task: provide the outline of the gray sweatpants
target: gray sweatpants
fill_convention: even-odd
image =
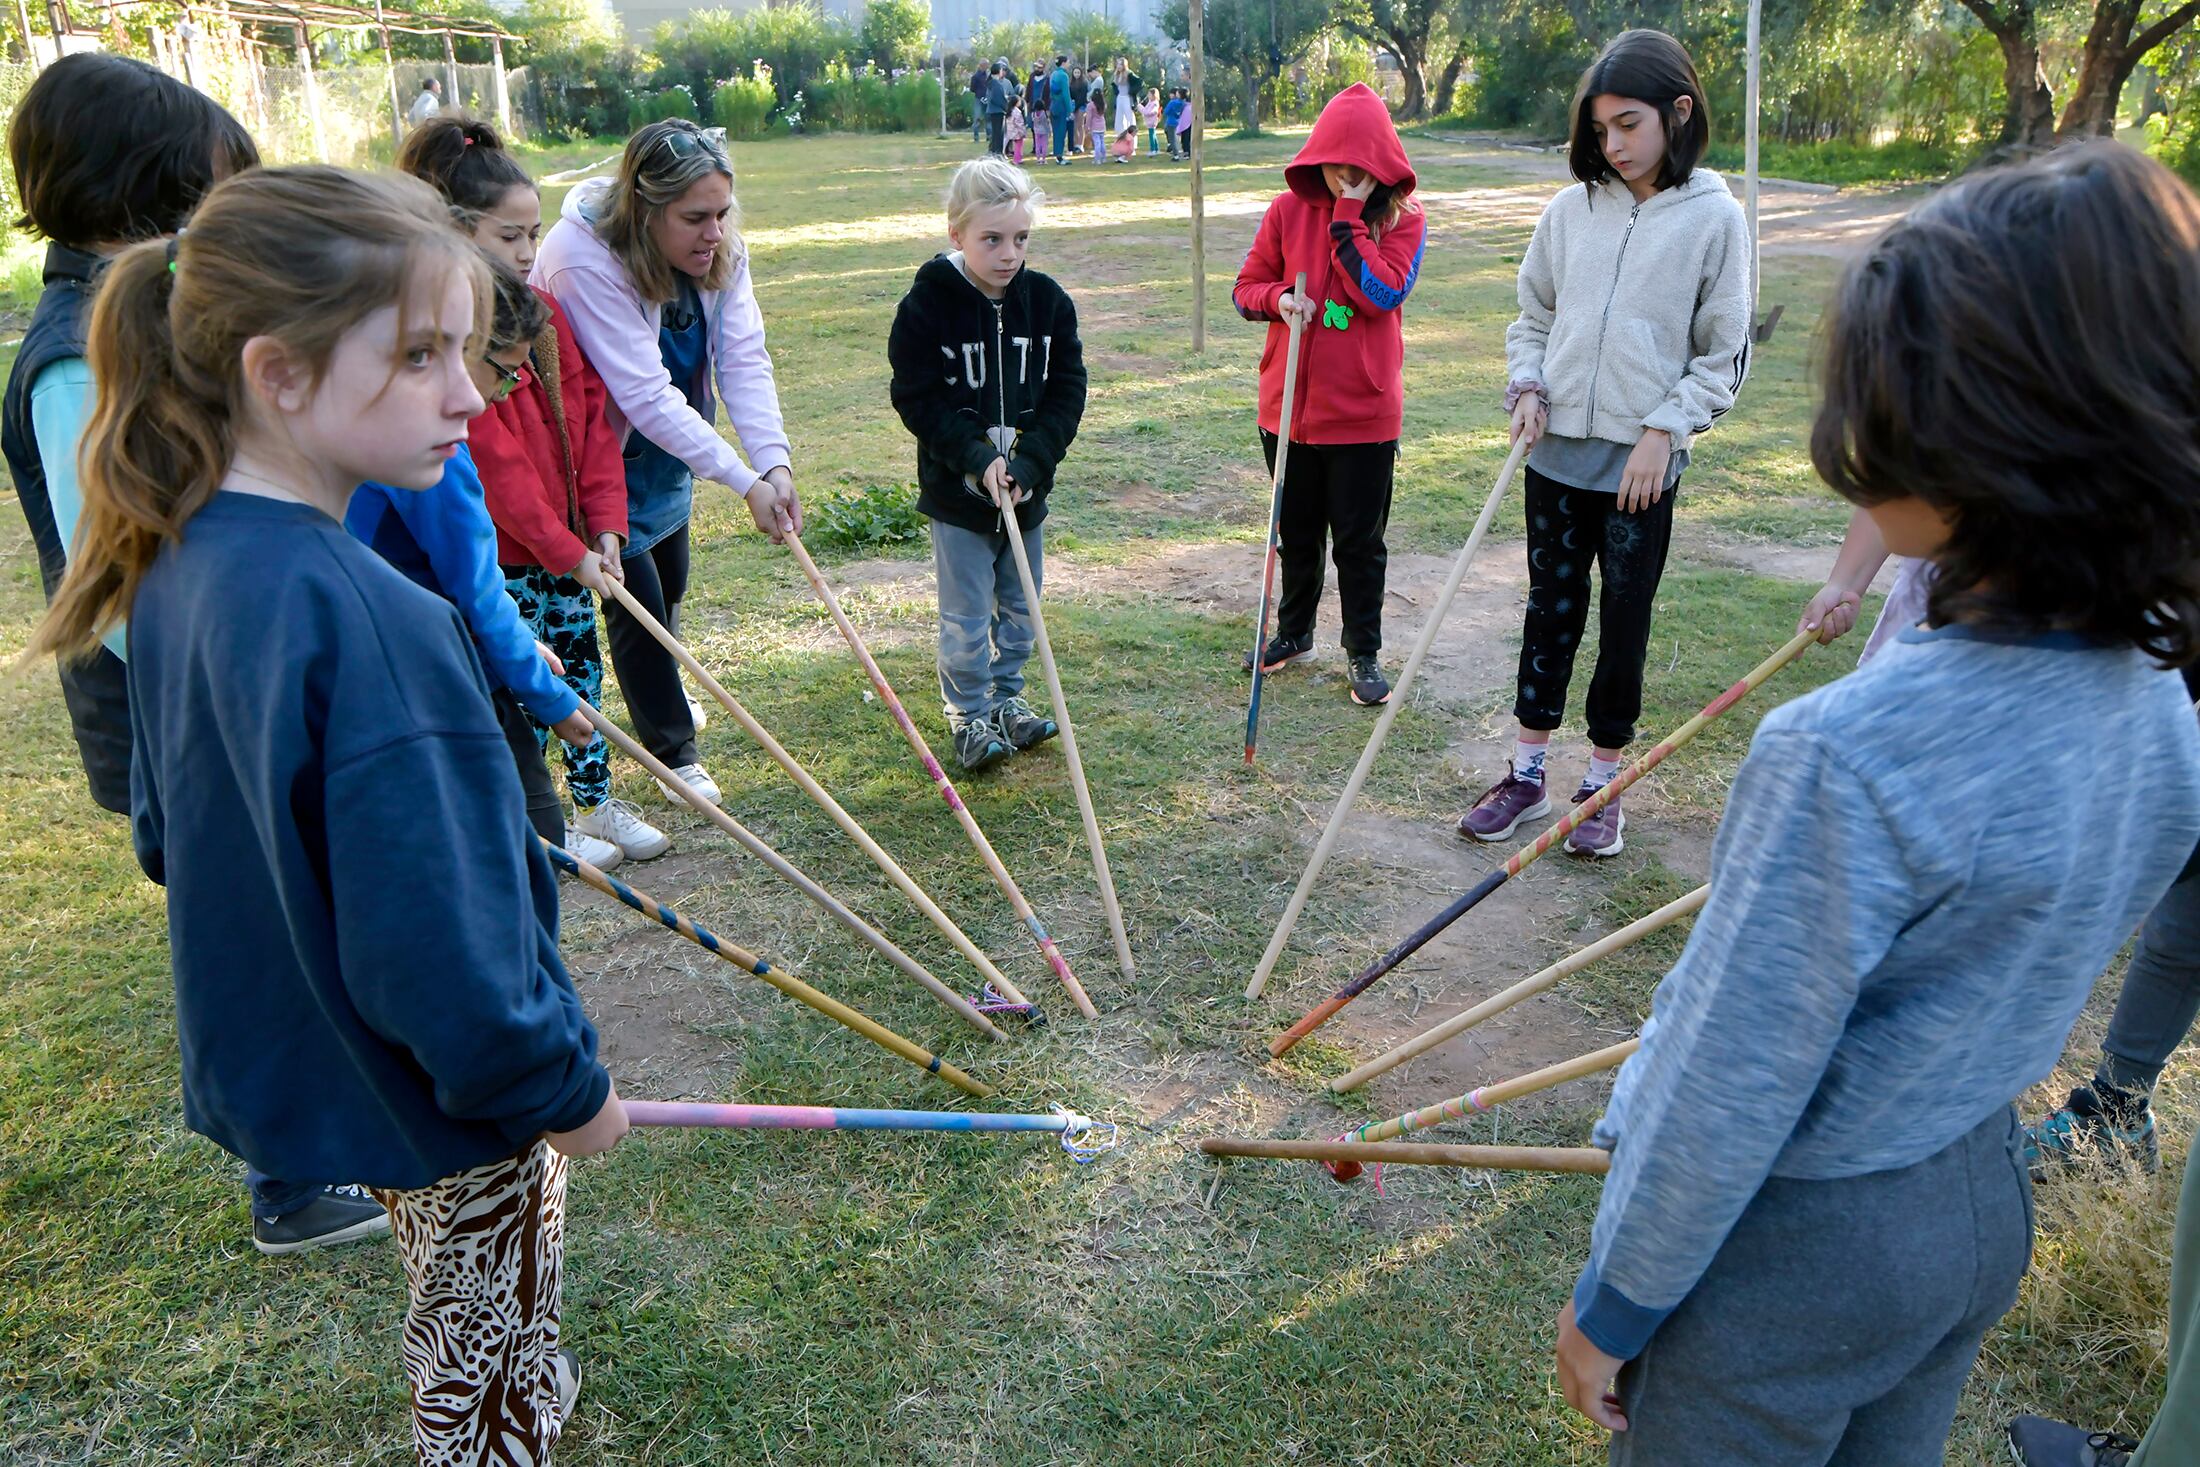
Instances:
[[[1941,1467],[1960,1391],[1984,1334],[2014,1304],[2032,1243],[2032,1203],[2015,1109],[2006,1106],[1947,1149],[1908,1167],[1832,1181],[1767,1180],[1696,1287],[1619,1375],[1618,1392],[1631,1429],[1613,1436],[1609,1461],[1623,1467]]]
[[[1004,529],[982,534],[934,520],[931,529],[940,617],[936,662],[945,714],[952,723],[989,713],[1008,699],[1021,696],[1025,685],[1023,670],[1037,638],[1031,613]],[[1022,538],[1036,588],[1043,590],[1043,524],[1024,529]]]
[[[2185,1039],[2200,1011],[2200,876],[2191,864],[2147,917],[2114,1008],[2103,1047],[2100,1077],[2121,1088],[2151,1091],[2167,1059]]]

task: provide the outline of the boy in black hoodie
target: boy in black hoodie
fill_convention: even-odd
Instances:
[[[956,249],[923,265],[898,309],[890,340],[893,404],[918,443],[919,511],[929,516],[941,613],[937,660],[945,713],[964,769],[977,772],[1056,735],[1056,725],[1025,702],[1023,668],[1035,643],[1031,611],[1022,590],[995,493],[1013,496],[1035,585],[1043,583],[1042,524],[1054,475],[1078,429],[1087,385],[1073,303],[1051,278],[1025,267],[1026,250],[1042,195],[1024,169],[989,156],[962,164],[947,191],[949,236]]]

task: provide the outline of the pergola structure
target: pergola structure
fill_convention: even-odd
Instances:
[[[251,47],[284,55],[302,75],[316,155],[326,160],[327,149],[312,59],[313,31],[343,31],[377,34],[387,70],[393,138],[401,139],[405,123],[390,40],[391,33],[442,37],[446,95],[457,98],[458,78],[454,41],[459,37],[489,41],[493,68],[493,103],[499,127],[510,132],[511,120],[503,43],[520,39],[509,32],[483,22],[385,6],[382,0],[360,5],[336,0],[210,0],[183,6],[182,59],[189,80],[200,85],[192,43],[200,18],[235,28],[240,38]],[[62,0],[45,0],[56,56],[65,50],[64,38],[75,30]],[[33,67],[40,63],[26,0],[12,0],[16,25]],[[101,11],[109,20],[150,0],[99,0]]]

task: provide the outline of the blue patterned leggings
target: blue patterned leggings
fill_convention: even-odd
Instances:
[[[602,707],[602,664],[597,635],[597,610],[589,590],[572,577],[556,575],[539,566],[504,565],[501,569],[524,624],[565,664],[564,682],[591,707]],[[599,733],[586,749],[578,750],[560,740],[569,791],[578,809],[590,809],[610,796],[611,782],[607,743]],[[546,748],[550,735],[538,722],[535,726],[538,743]]]

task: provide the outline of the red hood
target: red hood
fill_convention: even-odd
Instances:
[[[1288,187],[1307,202],[1327,208],[1334,200],[1322,178],[1319,166],[1325,163],[1354,165],[1373,175],[1381,183],[1393,187],[1401,198],[1412,193],[1417,181],[1382,97],[1364,84],[1356,83],[1337,95],[1324,107],[1306,143],[1285,170]]]

